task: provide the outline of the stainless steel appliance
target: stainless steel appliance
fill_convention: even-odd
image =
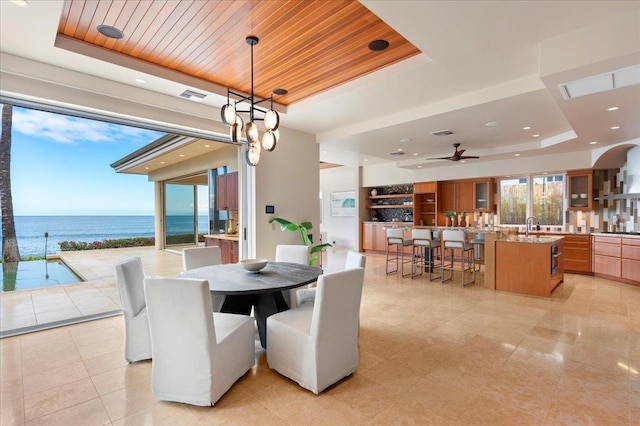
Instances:
[[[562,253],[559,249],[559,248],[558,244],[552,244],[551,247],[551,263],[550,261],[551,268],[550,272],[552,276],[556,273],[559,267],[560,263],[560,259],[562,255]]]

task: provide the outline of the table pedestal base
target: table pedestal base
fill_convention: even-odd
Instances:
[[[253,307],[262,348],[267,348],[266,325],[267,318],[272,314],[290,309],[280,291],[248,295],[225,295],[222,304],[220,312],[246,315],[250,315]]]

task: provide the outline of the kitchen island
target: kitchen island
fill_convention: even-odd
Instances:
[[[564,263],[563,259],[564,237],[560,236],[530,236],[513,235],[500,238],[495,240],[495,289],[499,290],[541,296],[550,296],[552,292],[564,279]]]
[[[223,264],[232,263],[237,263],[239,259],[239,238],[238,234],[206,234],[204,237],[206,246],[219,246],[221,251],[221,259]]]

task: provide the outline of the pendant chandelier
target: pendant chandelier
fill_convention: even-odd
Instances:
[[[254,93],[254,71],[253,67],[254,57],[254,46],[258,44],[259,40],[256,36],[247,36],[246,41],[251,47],[251,88],[250,97],[227,89],[227,104],[221,108],[221,117],[224,124],[230,126],[230,136],[232,143],[240,144],[243,130],[247,142],[246,161],[251,166],[258,165],[262,149],[269,151],[273,151],[279,139],[279,114],[273,108],[273,96],[262,99],[256,99]],[[261,139],[255,121],[263,121],[265,129]],[[249,113],[248,120],[245,126],[243,120],[239,113]],[[270,102],[270,108],[258,107],[257,105],[266,102]],[[248,109],[238,109],[238,106],[242,107],[246,102]],[[234,95],[238,100],[230,101],[230,95]],[[256,113],[260,113],[262,118],[255,117]]]

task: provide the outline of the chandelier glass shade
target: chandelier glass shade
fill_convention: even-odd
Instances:
[[[243,130],[247,143],[246,160],[249,165],[254,166],[258,164],[262,150],[273,151],[279,139],[279,133],[278,128],[280,123],[279,115],[273,108],[273,97],[257,99],[254,94],[253,68],[254,56],[253,52],[254,46],[258,44],[259,39],[254,36],[247,36],[246,41],[251,47],[251,92],[249,96],[227,89],[227,103],[221,108],[221,118],[223,123],[229,127],[231,141],[235,144],[242,143]],[[265,131],[261,139],[256,121],[263,121]],[[240,113],[248,114],[249,118],[245,126]],[[266,102],[270,102],[270,108],[266,109],[257,105]],[[238,99],[231,101],[231,95]],[[242,106],[249,109],[237,109]],[[262,117],[256,117],[258,113]]]

